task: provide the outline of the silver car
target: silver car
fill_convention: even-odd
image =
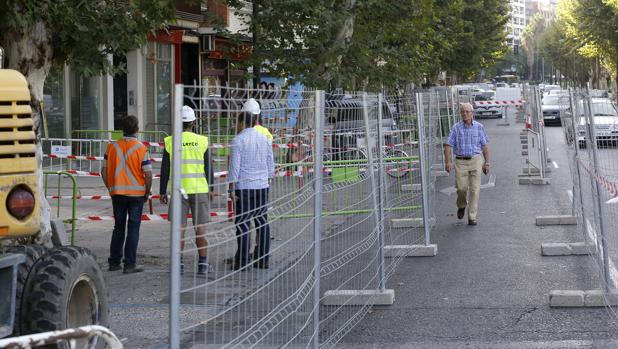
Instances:
[[[590,110],[593,117],[594,131],[597,143],[602,146],[618,143],[618,111],[610,99],[604,98],[591,98]],[[583,104],[581,101],[579,105],[580,115],[578,129],[578,139],[579,145],[583,147],[586,145],[587,126],[587,121],[583,114]]]

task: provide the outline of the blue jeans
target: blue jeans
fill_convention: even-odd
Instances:
[[[112,197],[113,210],[115,221],[110,247],[109,265],[119,265],[124,254],[123,264],[125,268],[135,266],[142,212],[144,203],[144,197],[135,197],[116,195]],[[126,241],[125,238],[125,228],[126,230]],[[127,224],[127,216],[128,218],[128,227]]]
[[[251,219],[253,219],[256,230],[256,244],[253,259],[256,263],[263,265],[268,265],[270,245],[270,229],[267,216],[268,202],[268,188],[263,189],[243,189],[235,191],[236,200],[235,205],[235,216],[236,232],[238,247],[234,260],[235,266],[242,267],[248,264],[249,260],[250,240],[250,227]]]

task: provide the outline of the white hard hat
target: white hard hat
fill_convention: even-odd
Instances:
[[[261,112],[259,103],[253,98],[249,98],[243,105],[242,111],[249,112],[254,115],[258,115]]]
[[[195,113],[193,109],[191,107],[184,105],[181,110],[181,118],[183,123],[186,122],[191,122],[195,120],[196,120]]]

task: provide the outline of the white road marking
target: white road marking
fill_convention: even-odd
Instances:
[[[553,164],[556,169],[560,168],[559,167],[556,161],[552,161]]]

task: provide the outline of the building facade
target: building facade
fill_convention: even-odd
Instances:
[[[512,48],[514,52],[517,52],[521,44],[521,35],[526,24],[526,0],[510,0],[510,7],[509,20],[507,24],[507,45]]]
[[[226,6],[223,0],[209,0],[196,5],[182,0],[176,0],[177,20],[165,30],[150,36],[146,45],[131,51],[122,57],[108,57],[114,64],[126,66],[126,74],[87,77],[81,76],[68,66],[54,66],[44,85],[44,108],[47,127],[45,137],[52,138],[110,138],[112,130],[119,130],[122,126],[120,121],[127,115],[135,115],[140,121],[140,130],[167,133],[171,131],[173,91],[174,84],[197,85],[207,82],[211,85],[244,85],[245,71],[232,68],[231,62],[244,59],[250,52],[250,43],[246,41],[240,44],[216,33],[211,16],[223,20],[228,30],[233,33],[245,29],[245,21]],[[210,16],[204,16],[207,10]]]

